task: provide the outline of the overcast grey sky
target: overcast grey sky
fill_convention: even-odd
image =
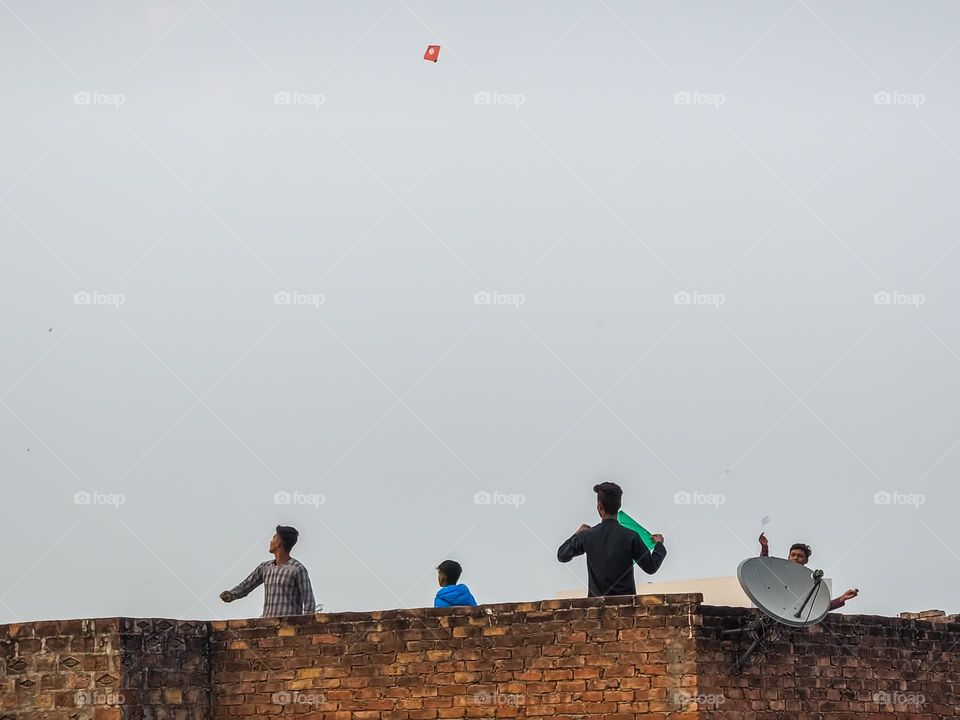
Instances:
[[[258,616],[262,592],[226,607],[216,597],[262,562],[274,524],[295,524],[318,599],[331,611],[432,605],[437,562],[454,557],[481,603],[542,598],[585,583],[584,560],[559,565],[555,548],[583,522],[597,522],[591,485],[607,478],[625,487],[624,509],[665,536],[669,555],[656,580],[732,575],[766,529],[775,555],[802,539],[838,589],[861,588],[849,611],[886,614],[935,607],[956,612],[960,558],[956,481],[960,463],[957,183],[960,172],[960,5],[875,2],[447,2],[2,2],[0,6],[0,234],[2,238],[0,408],[5,556],[0,589],[0,621],[116,615],[200,618]],[[437,64],[422,59],[433,43],[443,46]]]

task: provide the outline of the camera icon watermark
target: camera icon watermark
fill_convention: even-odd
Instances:
[[[78,91],[73,94],[73,102],[77,105],[99,105],[113,107],[117,109],[126,103],[126,95],[119,93],[106,93],[98,91]]]
[[[291,491],[282,490],[274,493],[273,498],[274,504],[279,505],[305,505],[317,508],[326,502],[325,495],[317,493],[306,493],[295,490]]]
[[[694,505],[711,506],[718,509],[726,502],[725,495],[717,493],[706,493],[698,491],[690,491],[682,490],[675,493],[673,497],[674,504],[681,505]]]
[[[926,95],[922,93],[909,93],[898,91],[890,91],[882,90],[874,93],[873,100],[875,105],[900,105],[913,107],[917,109],[926,103]]]
[[[474,505],[500,505],[511,506],[517,509],[526,502],[525,495],[518,493],[506,493],[495,490],[489,491],[482,490],[474,493],[473,498]]]
[[[297,291],[278,290],[274,293],[273,300],[275,305],[285,305],[308,306],[318,308],[326,302],[326,295],[319,293],[312,293]]]
[[[473,94],[474,105],[499,105],[510,106],[518,109],[526,103],[526,95],[518,93],[505,93],[498,91],[478,91]]]
[[[324,94],[306,92],[295,90],[291,91],[279,91],[274,93],[274,105],[283,105],[306,106],[318,109],[327,102]]]
[[[682,290],[674,293],[673,298],[674,304],[679,305],[688,305],[709,306],[717,309],[726,302],[726,296],[721,293],[706,293],[698,291],[690,291]]]
[[[917,509],[926,502],[926,496],[921,493],[907,493],[894,490],[895,491],[879,491],[873,494],[873,502],[877,505],[884,505],[907,506]]]
[[[117,309],[126,302],[126,298],[124,294],[120,293],[107,293],[99,291],[88,291],[82,290],[73,293],[73,301],[75,305],[88,305],[111,306]]]
[[[717,109],[726,103],[726,95],[721,93],[710,93],[694,90],[696,91],[678,91],[674,93],[673,98],[674,105],[695,105],[708,106]]]
[[[922,293],[907,293],[899,291],[876,291],[873,296],[874,304],[879,305],[884,305],[907,306],[918,308],[926,303],[926,296]]]
[[[526,296],[521,293],[508,293],[497,291],[488,291],[482,290],[473,293],[473,300],[475,305],[495,305],[510,306],[519,309],[520,306],[526,303]]]

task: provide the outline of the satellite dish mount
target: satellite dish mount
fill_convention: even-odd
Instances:
[[[722,630],[721,638],[735,637],[741,644],[748,638],[750,643],[746,650],[738,655],[732,667],[733,674],[740,674],[758,648],[762,649],[767,642],[778,638],[783,628],[798,628],[820,623],[829,610],[830,598],[823,579],[823,570],[810,571],[805,566],[780,558],[759,557],[746,559],[739,565],[737,573],[741,587],[760,612],[742,627]]]

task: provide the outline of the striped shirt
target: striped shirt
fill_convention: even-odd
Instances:
[[[244,597],[261,584],[264,584],[264,600],[262,617],[275,617],[306,614],[311,614],[315,612],[316,603],[307,570],[300,562],[292,557],[285,564],[277,565],[274,560],[266,561],[257,566],[249,576],[229,592],[235,599]]]

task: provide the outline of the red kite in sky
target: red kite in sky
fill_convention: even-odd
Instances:
[[[424,55],[424,60],[432,61],[435,63],[437,62],[440,49],[440,45],[429,45]]]

